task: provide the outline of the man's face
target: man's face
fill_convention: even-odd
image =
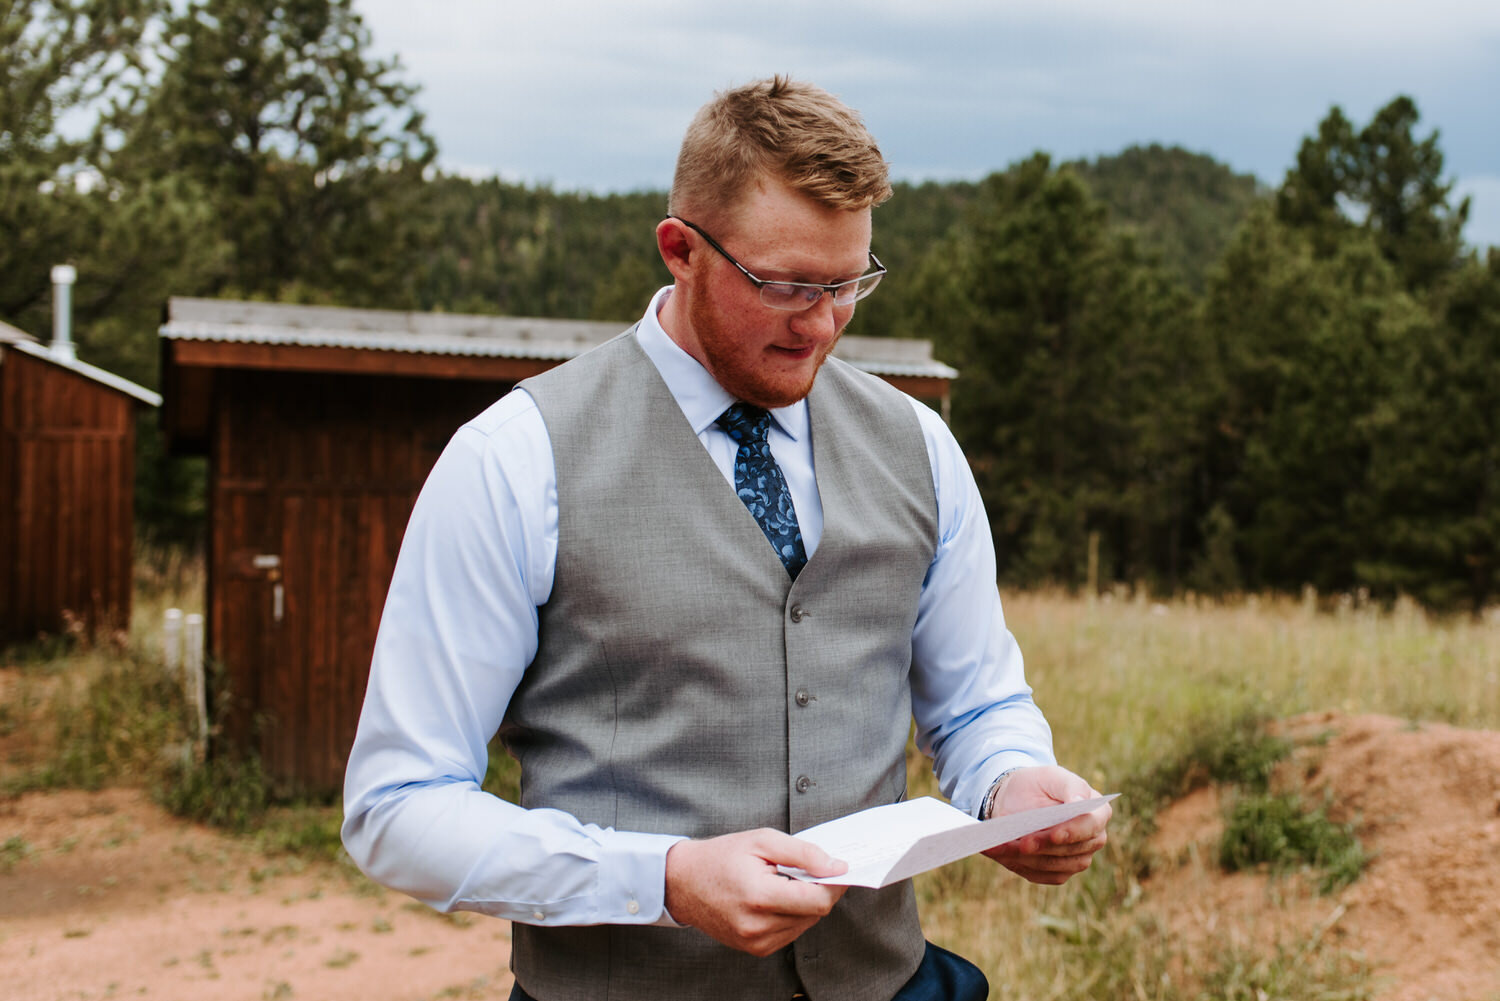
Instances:
[[[726,390],[741,400],[766,408],[786,406],[807,396],[818,370],[854,313],[854,306],[836,307],[828,294],[804,312],[773,309],[761,303],[758,289],[730,262],[695,235],[692,300],[689,311],[690,330],[681,331],[680,342]],[[871,210],[831,209],[779,183],[767,180],[750,193],[731,215],[713,224],[723,231],[709,233],[759,279],[831,284],[861,275],[870,268]]]

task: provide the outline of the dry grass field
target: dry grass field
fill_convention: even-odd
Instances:
[[[1472,894],[1451,888],[1500,891],[1500,711],[1500,619],[1433,620],[1406,603],[1390,611],[1337,599],[1321,609],[1312,601],[1148,602],[1117,595],[1089,602],[1054,594],[1008,595],[1007,618],[1027,654],[1028,676],[1053,727],[1059,758],[1104,790],[1120,791],[1108,857],[1062,891],[997,878],[976,861],[918,878],[930,935],[984,962],[996,999],[1415,999],[1481,1001],[1500,999],[1500,912],[1472,908]],[[1354,831],[1367,860],[1352,883],[1321,894],[1324,867],[1288,860],[1225,873],[1218,860],[1229,811],[1264,801],[1261,788]],[[1376,915],[1391,900],[1406,908],[1400,921]]]
[[[1500,1001],[1500,620],[1433,620],[1407,605],[1388,611],[1349,601],[1150,602],[1115,594],[1090,602],[1055,593],[1015,593],[1005,603],[1040,703],[1052,721],[1059,758],[1104,790],[1121,792],[1109,848],[1088,874],[1063,888],[1033,887],[978,859],[919,877],[918,889],[930,937],[983,963],[996,999],[1344,999]],[[146,561],[129,635],[35,645],[0,655],[0,996],[17,1001],[119,997],[226,999],[505,998],[508,927],[481,917],[444,918],[370,885],[338,857],[336,806],[308,804],[267,808],[254,773],[180,773],[175,757],[188,719],[161,673],[156,625],[168,605],[192,609],[201,593],[201,566],[155,556]],[[933,791],[922,761],[912,761],[913,793]]]

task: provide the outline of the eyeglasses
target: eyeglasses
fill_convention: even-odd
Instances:
[[[873,291],[887,271],[872,251],[869,256],[876,270],[846,281],[829,284],[764,280],[755,276],[699,226],[681,217],[667,216],[682,223],[704,238],[710,246],[731,263],[759,290],[761,302],[770,308],[789,311],[804,311],[819,302],[824,294],[831,295],[835,306],[850,306]]]

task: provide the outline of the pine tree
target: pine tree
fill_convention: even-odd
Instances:
[[[1359,565],[1362,580],[1383,595],[1409,594],[1432,607],[1482,609],[1500,594],[1500,251],[1491,249],[1485,262],[1473,256],[1465,261],[1434,321],[1403,345],[1401,375],[1388,402],[1374,415],[1370,506],[1380,525],[1375,542]]]
[[[931,254],[921,269],[914,302],[915,327],[936,337],[941,352],[963,373],[954,390],[953,427],[971,461],[995,531],[1001,570],[1012,580],[1078,585],[1084,578],[1090,532],[1100,532],[1104,542],[1104,560],[1111,576],[1169,578],[1175,574],[1194,432],[1192,376],[1192,339],[1186,332],[1186,294],[1142,258],[1133,242],[1111,233],[1106,212],[1071,169],[1057,170],[1040,155],[984,181],[963,225]]]
[[[1213,499],[1223,504],[1233,525],[1246,586],[1297,590],[1308,583],[1322,590],[1351,588],[1357,583],[1356,563],[1374,542],[1376,517],[1366,504],[1370,470],[1370,421],[1388,399],[1401,346],[1423,328],[1427,317],[1367,232],[1347,231],[1331,256],[1325,256],[1308,235],[1258,211],[1244,226],[1208,285],[1203,322],[1216,347],[1220,399],[1213,408],[1215,429],[1207,471]]]
[[[1376,113],[1371,122],[1358,132],[1336,106],[1319,126],[1317,136],[1305,138],[1277,196],[1277,215],[1283,223],[1308,232],[1315,248],[1325,257],[1337,253],[1343,234],[1356,227],[1369,233],[1411,291],[1431,289],[1456,268],[1462,248],[1461,231],[1468,215],[1468,199],[1450,205],[1452,182],[1442,178],[1444,160],[1435,131],[1420,141],[1414,133],[1421,116],[1411,98],[1400,95]]]
[[[369,33],[349,0],[288,0],[272,4],[233,0],[196,0],[169,18],[164,29],[162,73],[117,120],[127,139],[115,159],[121,165],[151,164],[155,169],[192,181],[207,192],[219,233],[232,250],[211,291],[240,296],[324,300],[346,305],[411,305],[423,174],[436,152],[413,102],[416,89],[397,78],[397,63],[368,58]]]
[[[207,215],[192,185],[151,171],[111,171],[105,149],[108,131],[103,117],[109,105],[146,78],[142,53],[160,8],[153,0],[29,0],[8,5],[0,22],[0,233],[0,319],[44,337],[50,326],[50,265],[72,262],[80,278],[74,292],[75,332],[82,358],[149,386],[156,382],[155,346],[145,347],[141,332],[152,331],[163,297],[177,283],[191,284],[197,271],[214,256],[212,241],[201,236]],[[78,137],[64,136],[57,123],[66,114],[86,123]]]

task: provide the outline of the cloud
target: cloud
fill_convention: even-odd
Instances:
[[[486,164],[506,175],[601,190],[667,185],[677,140],[693,112],[715,89],[779,71],[819,82],[862,111],[900,177],[980,176],[1042,148],[1063,159],[1114,152],[1127,145],[1156,141],[1202,151],[1274,183],[1333,103],[1359,123],[1400,92],[1416,96],[1427,127],[1439,127],[1453,173],[1500,174],[1500,131],[1493,128],[1492,94],[1500,91],[1500,5],[1461,0],[1341,2],[1270,0],[1252,6],[1187,0],[1071,0],[1066,4],[1036,0],[830,0],[816,5],[770,0],[748,7],[673,0],[563,0],[525,5],[479,0],[355,0],[374,33],[376,52],[398,52],[421,95],[445,163]]]

